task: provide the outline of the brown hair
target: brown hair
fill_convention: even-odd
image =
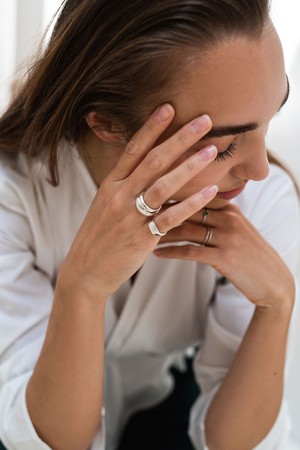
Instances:
[[[91,111],[98,112],[104,117],[122,124],[122,133],[126,141],[139,128],[158,100],[158,94],[164,92],[166,102],[175,67],[178,74],[178,55],[186,54],[187,49],[199,48],[206,49],[228,36],[239,35],[256,38],[260,35],[268,18],[269,0],[150,0],[64,0],[50,42],[43,53],[32,67],[25,82],[0,120],[0,147],[6,151],[21,152],[34,156],[44,153],[48,156],[52,184],[58,184],[57,155],[58,144],[64,140],[75,143],[81,143],[88,130],[84,117]]]

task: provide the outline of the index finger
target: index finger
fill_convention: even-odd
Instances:
[[[165,131],[172,121],[175,115],[175,111],[171,104],[167,103],[157,108],[151,115],[144,125],[135,133],[126,146],[123,153],[110,175],[113,177],[114,181],[124,179],[129,176],[156,142],[163,132]]]

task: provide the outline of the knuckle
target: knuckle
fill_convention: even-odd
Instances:
[[[189,209],[194,210],[200,209],[199,208],[199,199],[195,197],[191,197],[193,198],[188,199],[188,205]]]
[[[162,228],[168,230],[173,228],[174,226],[174,222],[175,222],[173,213],[170,211],[168,211],[168,214],[165,214],[162,221]]]
[[[146,127],[147,132],[152,133],[156,130],[157,126],[157,122],[156,124],[153,118],[152,118],[147,122]]]
[[[176,228],[176,232],[178,233],[178,237],[183,241],[189,240],[189,238],[193,238],[194,234],[193,230],[194,232],[193,227],[187,224],[185,224]]]
[[[187,237],[188,231],[188,227],[186,225],[183,225],[179,226],[176,230],[178,234],[178,237],[183,240]]]
[[[239,213],[240,211],[240,209],[234,204],[231,203],[227,205],[227,207],[228,211],[235,212],[235,213]]]
[[[140,151],[140,147],[135,137],[133,137],[128,143],[125,149],[125,152],[129,155],[133,156],[137,155]]]
[[[235,230],[237,228],[240,221],[239,222],[238,217],[235,213],[229,212],[227,213],[226,222],[227,225],[230,229]]]
[[[100,187],[98,191],[99,192],[103,193],[108,192],[111,188],[111,182],[109,178],[110,177],[106,177],[106,178],[103,179],[105,180],[102,180]]]
[[[187,246],[184,246],[183,249],[183,253],[185,257],[191,258],[195,256],[195,247],[191,245]]]
[[[115,193],[114,194],[110,199],[109,202],[109,208],[111,212],[111,213],[116,214],[121,212],[124,207],[124,199],[122,193],[119,191]]]
[[[153,197],[154,198],[163,199],[167,198],[168,194],[168,187],[165,181],[161,179],[162,180],[157,181],[151,188],[151,193]]]
[[[231,219],[231,224],[232,228],[235,232],[237,235],[242,229],[242,223],[243,221],[241,216],[234,214],[232,214]],[[233,238],[235,237],[234,235]]]
[[[178,134],[178,139],[181,144],[187,144],[189,139],[188,138],[188,134],[186,129],[185,128],[181,130],[180,130]]]
[[[189,173],[193,174],[199,167],[199,165],[197,165],[197,161],[193,158],[189,158],[186,162],[186,168]]]
[[[162,166],[162,161],[157,151],[152,150],[152,151],[148,153],[144,160],[144,164],[146,168],[152,171],[157,171],[161,170]]]
[[[230,229],[234,228],[235,221],[233,216],[232,214],[228,214],[226,218],[226,222],[225,222],[229,229],[230,227]]]

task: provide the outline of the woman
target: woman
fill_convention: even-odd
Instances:
[[[269,17],[267,0],[162,0],[121,2],[116,0],[65,0],[50,42],[0,121],[1,165],[1,254],[0,299],[1,304],[0,437],[5,449],[120,450],[131,449],[284,449],[288,430],[288,412],[283,396],[286,350],[295,297],[294,277],[299,243],[299,209],[294,185],[282,168],[269,162],[264,140],[270,120],[287,100],[289,91],[280,42]]]

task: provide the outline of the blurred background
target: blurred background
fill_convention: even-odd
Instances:
[[[300,185],[300,43],[300,0],[272,0],[272,17],[281,38],[285,54],[287,72],[290,80],[291,88],[290,100],[279,115],[275,117],[270,126],[267,140],[269,148],[291,169]],[[61,0],[0,0],[0,112],[8,102],[10,87],[14,75],[19,67],[18,77],[25,73],[24,62],[28,61],[36,48],[43,33],[61,3]],[[287,449],[279,450],[300,450],[300,316],[297,320],[299,331],[296,338],[295,352],[288,381],[287,393],[292,414],[292,440]]]

